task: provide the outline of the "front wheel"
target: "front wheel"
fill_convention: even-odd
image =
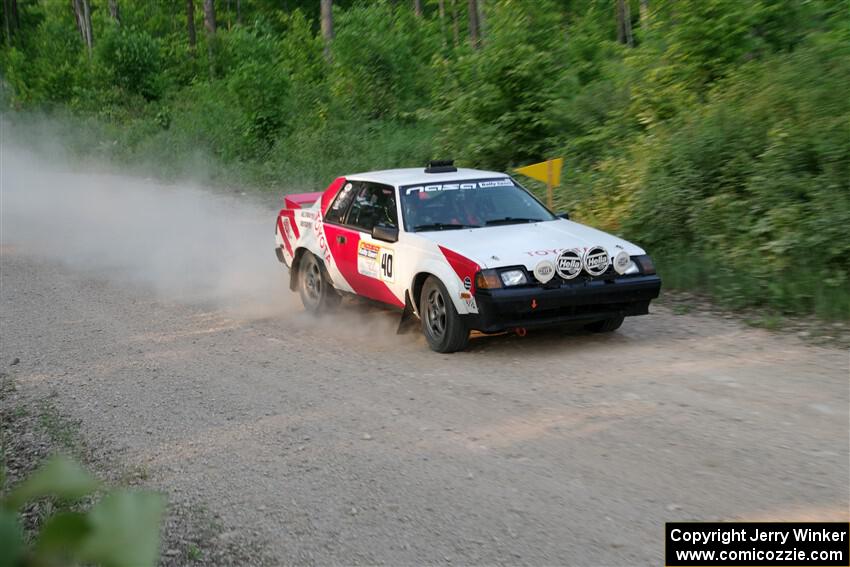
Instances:
[[[299,263],[298,280],[299,295],[305,310],[313,314],[318,314],[330,310],[339,303],[339,297],[325,277],[319,260],[311,253],[305,251]]]
[[[620,328],[624,320],[624,316],[619,316],[617,317],[611,318],[598,321],[585,325],[585,329],[592,332],[599,333],[612,332]]]
[[[443,284],[435,277],[429,276],[423,285],[419,309],[423,333],[431,349],[441,353],[450,353],[464,349],[468,343],[469,331],[457,311]]]

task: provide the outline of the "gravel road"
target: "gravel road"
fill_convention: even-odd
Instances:
[[[651,316],[629,319],[619,332],[605,336],[548,332],[475,338],[467,352],[444,356],[430,352],[418,333],[395,336],[396,316],[370,308],[346,306],[338,316],[317,321],[305,316],[287,290],[272,251],[271,208],[252,204],[239,231],[269,240],[256,260],[270,266],[268,289],[276,290],[275,309],[265,317],[206,296],[195,302],[112,265],[81,265],[31,244],[25,231],[6,237],[0,255],[0,359],[22,395],[35,398],[53,393],[60,410],[82,422],[82,435],[132,467],[144,468],[150,485],[165,490],[173,499],[199,502],[218,517],[226,537],[261,542],[263,555],[281,563],[352,564],[523,564],[662,565],[663,522],[677,520],[849,520],[850,360],[845,350],[815,346],[700,312],[679,315],[655,305]],[[75,253],[86,249],[69,235]]]

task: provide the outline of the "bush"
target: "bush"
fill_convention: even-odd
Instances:
[[[159,43],[146,32],[123,26],[108,26],[103,38],[98,42],[96,53],[98,61],[109,75],[112,83],[132,94],[138,94],[149,100],[155,100],[162,94],[162,77],[160,73],[160,62]]]

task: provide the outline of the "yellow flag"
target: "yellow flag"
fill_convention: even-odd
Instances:
[[[563,158],[557,158],[515,169],[516,172],[540,181],[551,187],[559,186],[563,162]]]

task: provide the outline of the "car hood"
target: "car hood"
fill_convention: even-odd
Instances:
[[[612,259],[621,249],[632,255],[645,254],[641,248],[625,240],[599,230],[569,220],[559,220],[527,224],[515,224],[471,229],[422,232],[416,234],[475,261],[481,268],[490,268],[523,265],[530,271],[542,260],[555,261],[562,250],[578,248],[583,250],[595,245],[603,245]]]

